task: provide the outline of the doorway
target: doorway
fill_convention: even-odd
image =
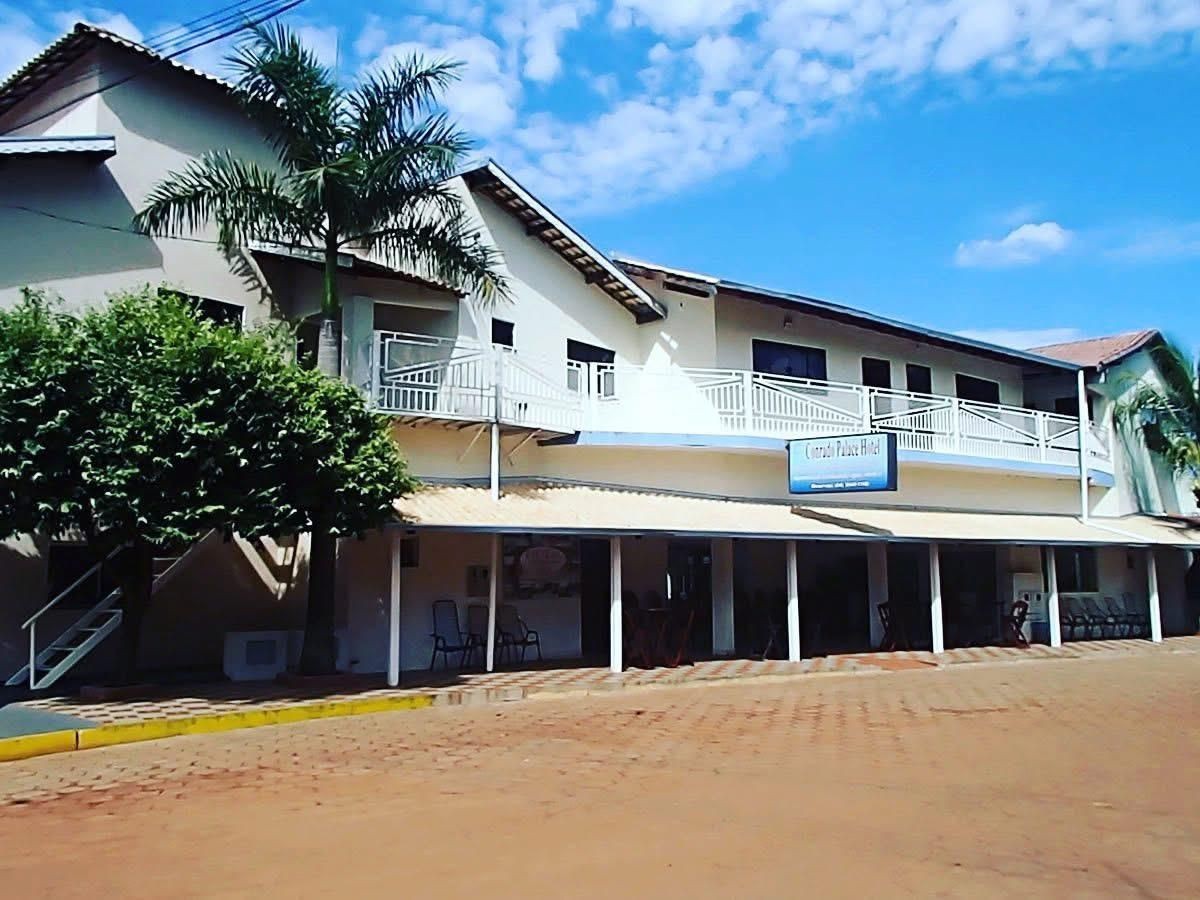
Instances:
[[[598,664],[608,659],[610,648],[609,612],[610,598],[610,545],[607,539],[586,538],[580,540],[580,553],[581,573],[580,596],[581,653],[586,662]]]
[[[929,569],[928,550],[924,545],[904,544],[889,544],[888,549],[888,581],[889,601],[894,616],[898,616],[898,626],[901,634],[906,636],[911,649],[930,649],[932,645],[932,632],[929,608]]]
[[[688,648],[694,659],[712,657],[713,646],[712,623],[712,571],[711,542],[706,539],[673,539],[668,544],[668,605],[673,608],[694,610],[694,617],[688,643]]]

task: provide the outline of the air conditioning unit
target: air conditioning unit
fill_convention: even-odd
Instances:
[[[232,681],[246,681],[271,680],[286,670],[288,661],[289,631],[272,631],[232,632],[225,633],[223,667],[224,674]]]

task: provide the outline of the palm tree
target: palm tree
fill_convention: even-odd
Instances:
[[[497,271],[495,250],[481,241],[450,181],[470,144],[437,106],[439,95],[457,76],[458,63],[425,61],[416,55],[379,70],[347,88],[285,25],[259,25],[228,59],[235,73],[235,87],[248,115],[258,124],[278,159],[277,167],[266,167],[224,151],[208,153],[158,183],[134,219],[134,229],[147,234],[176,235],[216,223],[220,248],[229,258],[255,240],[315,250],[323,254],[324,272],[317,359],[318,369],[334,377],[341,370],[337,268],[339,251],[354,248],[395,267],[426,275],[467,292],[484,305],[507,295],[507,284]],[[310,584],[301,670],[309,674],[334,670],[333,634],[336,539],[329,524],[313,521]]]
[[[1141,380],[1133,385],[1129,397],[1117,407],[1117,418],[1128,428],[1139,432],[1148,450],[1166,460],[1175,474],[1193,479],[1193,492],[1200,503],[1200,358],[1193,361],[1185,351],[1168,343],[1156,345],[1149,351],[1159,377],[1157,382]]]

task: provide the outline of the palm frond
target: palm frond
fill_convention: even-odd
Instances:
[[[341,153],[338,119],[343,94],[333,73],[304,45],[296,34],[279,21],[255,26],[249,39],[238,46],[228,60],[237,74],[235,83],[242,101],[264,132],[285,166],[298,171],[328,163]]]
[[[145,206],[133,218],[133,229],[145,234],[176,235],[199,230],[211,223],[217,224],[221,249],[228,252],[252,240],[295,242],[313,237],[321,226],[321,219],[298,201],[276,174],[251,162],[238,159],[227,151],[207,154],[192,162],[181,172],[171,173],[149,193]]]
[[[419,211],[386,227],[360,236],[360,243],[363,248],[385,260],[394,267],[430,277],[472,294],[483,304],[490,305],[510,297],[508,282],[499,270],[500,258],[498,253],[469,222],[459,204],[458,212],[448,216],[432,211]]]
[[[354,123],[351,130],[355,147],[365,156],[378,149],[385,149],[394,145],[394,135],[409,133],[409,122],[423,117],[437,105],[441,93],[458,78],[461,63],[447,60],[428,61],[416,53],[368,75],[346,98]]]
[[[1170,345],[1160,345],[1150,350],[1155,377],[1136,379],[1129,375],[1121,382],[1128,396],[1114,407],[1115,416],[1119,424],[1129,431],[1139,433],[1147,449],[1167,461],[1176,473],[1200,476],[1200,376],[1195,365],[1181,349]]]

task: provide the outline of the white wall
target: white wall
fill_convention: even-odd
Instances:
[[[1023,401],[1024,386],[1020,367],[880,333],[745,299],[721,295],[716,299],[716,329],[717,353],[713,365],[724,368],[747,369],[752,368],[752,340],[762,339],[823,349],[827,352],[828,378],[833,382],[862,384],[861,360],[864,356],[887,359],[892,363],[891,379],[894,390],[906,390],[905,365],[911,363],[931,367],[933,394],[955,396],[955,374],[962,373],[999,382],[1002,403],[1020,406]],[[784,328],[785,317],[791,317],[792,326]]]

